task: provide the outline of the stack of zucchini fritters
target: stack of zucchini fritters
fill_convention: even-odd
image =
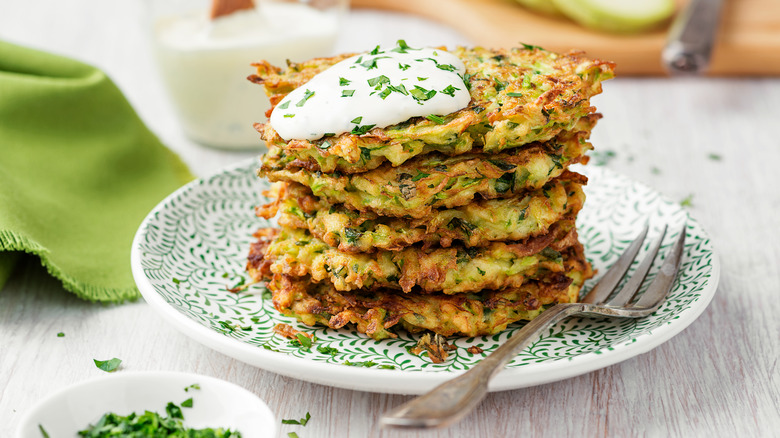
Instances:
[[[259,216],[270,218],[279,213],[280,228],[259,229],[249,255],[248,271],[257,281],[267,279],[276,309],[309,325],[320,324],[338,329],[348,324],[376,339],[395,337],[399,327],[411,332],[429,330],[442,335],[476,336],[497,333],[515,321],[532,319],[550,304],[576,301],[580,287],[593,273],[577,237],[574,220],[584,201],[585,177],[568,170],[570,164],[586,161],[585,153],[593,147],[586,141],[599,116],[589,104],[590,97],[601,92],[601,81],[613,77],[612,63],[587,59],[578,54],[561,55],[530,46],[508,50],[458,49],[452,52],[466,64],[465,84],[472,98],[467,108],[439,117],[421,117],[359,135],[349,133],[312,140],[282,140],[269,123],[257,125],[270,150],[262,157],[259,175],[277,183],[271,193],[277,200],[256,210]],[[258,73],[249,79],[264,85],[273,105],[317,74],[351,55],[288,64],[286,72],[267,63],[257,63]]]

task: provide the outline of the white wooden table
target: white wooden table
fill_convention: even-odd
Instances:
[[[179,370],[215,376],[245,386],[267,402],[278,418],[299,418],[310,411],[312,418],[307,427],[280,425],[280,437],[295,430],[301,438],[321,437],[410,436],[432,437],[569,436],[780,436],[780,299],[780,175],[775,165],[780,161],[780,79],[623,79],[610,81],[594,103],[604,115],[592,139],[598,150],[616,152],[607,166],[643,182],[674,199],[691,198],[690,210],[710,234],[723,265],[719,289],[708,309],[688,329],[651,352],[587,375],[532,388],[491,394],[474,414],[447,430],[426,432],[380,431],[377,422],[379,415],[409,397],[350,391],[303,382],[251,367],[207,348],[174,330],[143,302],[108,307],[87,303],[66,292],[30,257],[0,293],[0,436],[10,436],[22,414],[53,390],[104,374],[92,364],[92,358],[122,357],[124,371]],[[114,79],[149,126],[201,176],[255,153],[216,151],[192,143],[182,137],[155,71],[141,31],[142,3],[135,0],[110,1],[0,0],[0,38],[74,57],[104,69]],[[447,45],[470,43],[450,29],[413,17],[360,10],[350,15],[335,51],[362,50],[403,37],[412,44]]]

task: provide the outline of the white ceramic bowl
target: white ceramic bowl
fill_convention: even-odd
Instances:
[[[193,407],[182,408],[185,426],[193,428],[222,427],[241,432],[243,438],[257,438],[274,437],[276,433],[276,420],[267,405],[253,393],[237,385],[211,377],[189,373],[167,372],[119,372],[66,387],[43,400],[23,417],[16,433],[16,438],[42,438],[39,425],[43,426],[51,438],[76,437],[77,432],[97,422],[105,413],[112,412],[125,416],[133,412],[142,413],[146,410],[157,412],[164,416],[166,406],[170,401],[178,405],[189,398],[193,398]],[[196,383],[201,389],[184,389]]]

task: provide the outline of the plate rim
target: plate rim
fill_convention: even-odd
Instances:
[[[134,237],[131,250],[131,266],[135,281],[145,301],[164,319],[181,332],[204,346],[261,369],[305,381],[344,389],[393,394],[422,394],[466,371],[436,371],[430,370],[410,371],[350,367],[335,363],[310,361],[290,355],[266,350],[223,335],[194,321],[178,311],[156,292],[146,276],[141,265],[140,243],[149,222],[173,199],[219,176],[257,165],[257,157],[234,163],[201,178],[197,178],[176,190],[157,204],[143,220]],[[593,351],[565,359],[504,369],[492,379],[488,388],[492,392],[535,386],[566,379],[607,367],[652,350],[683,331],[705,311],[717,291],[720,275],[720,261],[713,245],[711,256],[711,275],[699,291],[700,296],[693,305],[682,311],[685,316],[657,328],[650,333],[642,333],[634,339],[644,341],[623,344],[616,348],[606,345]],[[598,172],[638,185],[655,193],[665,202],[672,202],[668,197],[643,183],[604,167],[589,167],[586,172]],[[700,223],[685,210],[688,225],[695,224],[704,237],[711,241]],[[384,386],[375,379],[379,372],[387,374],[393,384]]]

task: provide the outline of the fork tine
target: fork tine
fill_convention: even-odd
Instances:
[[[639,290],[647,275],[659,250],[662,241],[667,231],[668,226],[664,226],[660,236],[655,240],[648,253],[644,258],[636,270],[617,295],[612,299],[606,303],[607,305],[618,306],[623,306],[630,301]]]
[[[628,248],[618,259],[582,301],[583,303],[594,304],[598,304],[611,295],[615,288],[623,277],[635,258],[647,234],[650,225],[646,223],[639,236],[630,244]]]
[[[631,307],[638,308],[651,308],[658,307],[671,289],[677,278],[677,275],[681,265],[685,239],[686,229],[686,224],[683,224],[677,240],[674,245],[670,250],[667,257],[658,272],[656,277],[640,299]]]

